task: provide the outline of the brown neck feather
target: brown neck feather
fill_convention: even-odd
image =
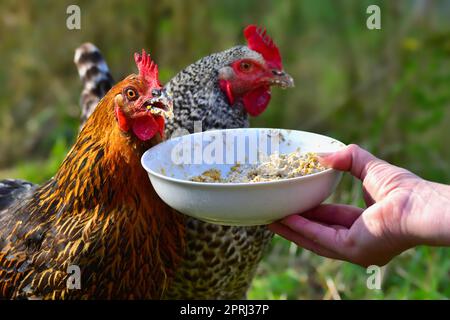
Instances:
[[[111,292],[118,292],[132,286],[137,288],[134,293],[124,292],[124,295],[142,297],[144,292],[146,297],[159,298],[179,261],[183,246],[184,230],[184,218],[160,200],[149,181],[147,174],[140,164],[140,159],[144,151],[161,141],[160,135],[144,143],[119,130],[114,114],[113,98],[116,92],[110,92],[99,104],[79,135],[74,146],[70,151],[51,183],[53,187],[41,190],[40,199],[49,197],[62,199],[66,209],[58,219],[62,222],[70,216],[80,215],[83,221],[90,226],[102,226],[104,231],[91,241],[106,241],[108,250],[102,259],[113,265],[118,275],[117,284],[111,285]],[[143,276],[143,267],[146,272]]]

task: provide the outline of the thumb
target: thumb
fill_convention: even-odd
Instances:
[[[342,171],[347,171],[357,178],[363,181],[363,186],[372,197],[376,200],[380,195],[380,188],[384,185],[388,184],[389,180],[388,179],[399,170],[402,170],[376,157],[367,151],[354,144],[352,144],[332,154],[321,156],[319,161],[324,165]]]
[[[373,155],[367,151],[355,144],[351,144],[341,150],[334,153],[329,154],[320,156],[320,162],[325,165],[332,168],[342,171],[348,171],[354,176],[363,181],[367,175],[374,166],[379,163],[387,163],[377,158]]]

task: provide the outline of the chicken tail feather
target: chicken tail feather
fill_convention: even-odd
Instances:
[[[74,62],[76,64],[80,78],[83,84],[83,88],[80,99],[81,113],[81,122],[80,129],[82,128],[87,119],[92,113],[100,100],[111,88],[114,84],[114,81],[111,75],[107,64],[98,48],[91,43],[84,43],[76,49],[75,53]]]

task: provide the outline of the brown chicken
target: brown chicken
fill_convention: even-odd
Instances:
[[[53,178],[38,187],[19,180],[0,180],[0,298],[86,299],[161,298],[180,259],[179,253],[183,252],[184,226],[183,216],[176,213],[159,200],[139,162],[143,152],[161,141],[166,116],[171,113],[171,102],[158,80],[158,68],[144,51],[142,55],[136,53],[135,58],[139,71],[139,75],[131,75],[113,87],[100,102],[80,133],[74,145]],[[80,287],[69,286],[72,272],[78,268]]]

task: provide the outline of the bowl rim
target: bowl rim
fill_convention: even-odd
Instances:
[[[251,182],[233,182],[229,183],[225,182],[201,182],[193,181],[171,177],[155,171],[149,168],[145,165],[144,158],[148,157],[147,154],[152,151],[153,147],[144,152],[141,158],[141,165],[148,173],[158,178],[180,184],[184,184],[197,187],[202,187],[225,188],[229,187],[234,188],[238,187],[261,186],[275,185],[297,181],[314,179],[320,176],[329,174],[335,172],[342,172],[332,168],[328,168],[322,171],[302,176],[281,179],[269,181]],[[233,128],[231,129],[217,129],[194,133],[188,135],[193,135],[202,134],[207,132],[228,131],[262,130],[274,130],[291,131],[311,134],[328,138],[340,143],[344,148],[345,144],[338,140],[330,137],[312,132],[292,129],[272,128]],[[164,141],[154,147],[157,147],[167,142],[173,142],[173,140],[182,138],[185,136],[182,136]]]

